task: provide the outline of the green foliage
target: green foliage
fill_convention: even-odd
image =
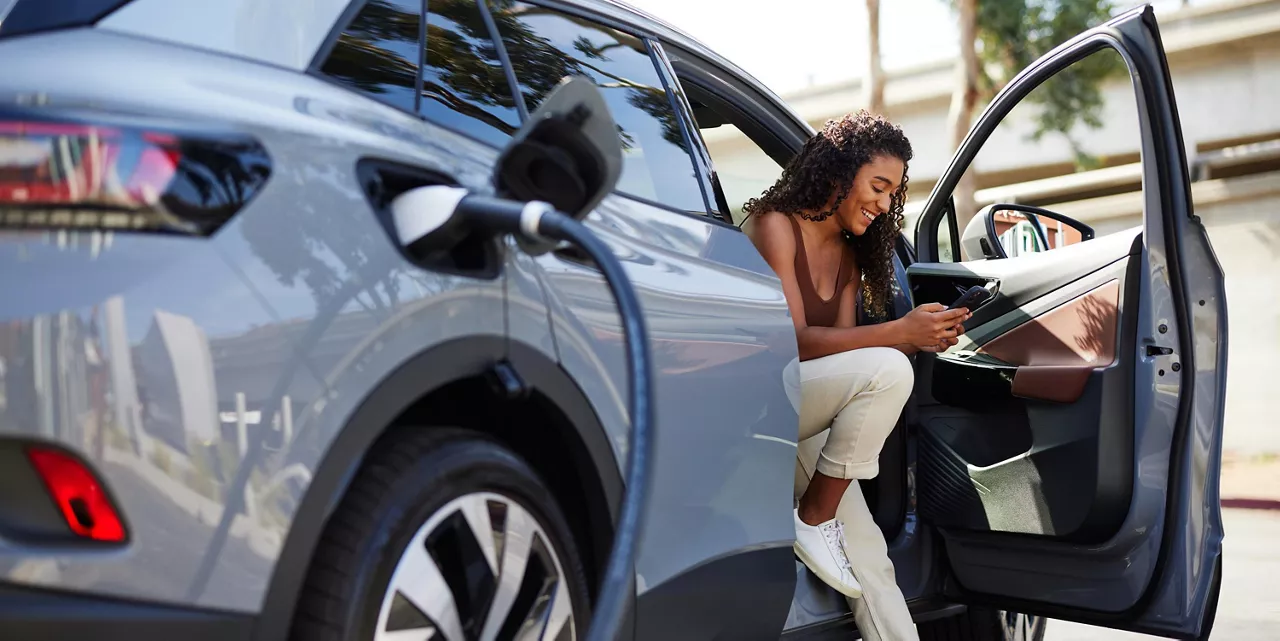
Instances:
[[[1060,44],[1108,19],[1115,8],[1113,0],[977,0],[977,34],[976,49],[984,72],[978,80],[985,97],[989,99],[1022,70]],[[1108,49],[1096,53],[1058,73],[1034,90],[1023,102],[1039,107],[1032,139],[1037,141],[1047,134],[1062,134],[1069,141],[1082,168],[1094,166],[1097,162],[1081,148],[1071,133],[1080,124],[1096,129],[1102,126],[1100,115],[1104,102],[1101,92],[1102,82],[1125,71],[1124,62],[1115,51]]]

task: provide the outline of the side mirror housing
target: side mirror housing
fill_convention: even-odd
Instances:
[[[961,243],[965,256],[972,260],[980,258],[991,259],[1000,259],[1046,251],[1070,244],[1091,240],[1096,236],[1093,227],[1056,212],[1033,206],[1011,203],[996,203],[983,208],[967,225],[961,239]]]

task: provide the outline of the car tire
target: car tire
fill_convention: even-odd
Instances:
[[[347,641],[401,638],[410,630],[435,638],[431,631],[445,632],[438,638],[480,638],[483,631],[499,630],[498,639],[531,638],[577,639],[585,635],[590,605],[585,572],[568,526],[552,494],[526,462],[500,444],[474,431],[444,428],[403,429],[385,439],[370,453],[327,523],[310,565],[295,613],[290,637],[297,641]]]
[[[920,641],[1043,641],[1047,626],[1047,619],[1039,616],[983,608],[969,607],[965,613],[954,616],[917,625]]]

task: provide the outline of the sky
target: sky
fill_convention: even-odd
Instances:
[[[682,29],[747,71],[780,95],[814,84],[825,84],[863,75],[867,62],[865,1],[861,0],[789,0],[785,3],[750,4],[737,0],[623,0]],[[881,0],[881,63],[889,71],[954,57],[957,53],[957,20],[947,0]],[[1157,0],[1150,2],[1160,10],[1177,7],[1182,0]],[[1114,4],[1125,9],[1140,4],[1135,0],[1119,0]],[[1190,4],[1199,5],[1223,0],[1193,0]]]

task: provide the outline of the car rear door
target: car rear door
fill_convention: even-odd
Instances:
[[[936,528],[943,542],[948,596],[962,602],[1168,636],[1202,638],[1211,626],[1221,571],[1221,524],[1218,495],[1227,330],[1222,273],[1202,225],[1193,213],[1187,164],[1170,75],[1152,8],[1144,7],[1126,13],[1062,45],[1012,79],[981,116],[927,202],[916,229],[919,260],[907,270],[916,303],[953,302],[959,288],[996,281],[1000,292],[968,322],[965,340],[947,353],[918,359],[916,432],[918,500],[920,519]],[[1109,49],[1120,55],[1132,81],[1141,161],[1141,226],[1055,249],[1008,258],[942,262],[946,239],[956,246],[953,190],[979,151],[1014,107],[1039,86],[1090,55]]]
[[[693,123],[655,38],[634,17],[609,8],[530,2],[490,3],[491,16],[512,68],[514,81],[529,111],[535,111],[548,90],[566,76],[586,77],[597,84],[618,126],[623,145],[623,169],[615,190],[583,222],[618,256],[637,291],[645,316],[653,361],[656,408],[652,477],[636,567],[636,639],[662,639],[683,636],[735,638],[777,625],[786,617],[794,587],[791,508],[796,413],[786,394],[781,372],[795,353],[791,323],[776,278],[742,231],[710,212],[701,183],[706,177],[689,133]],[[595,263],[568,246],[532,258],[544,290],[560,366],[584,392],[604,427],[621,469],[628,447],[626,362],[617,308]]]

